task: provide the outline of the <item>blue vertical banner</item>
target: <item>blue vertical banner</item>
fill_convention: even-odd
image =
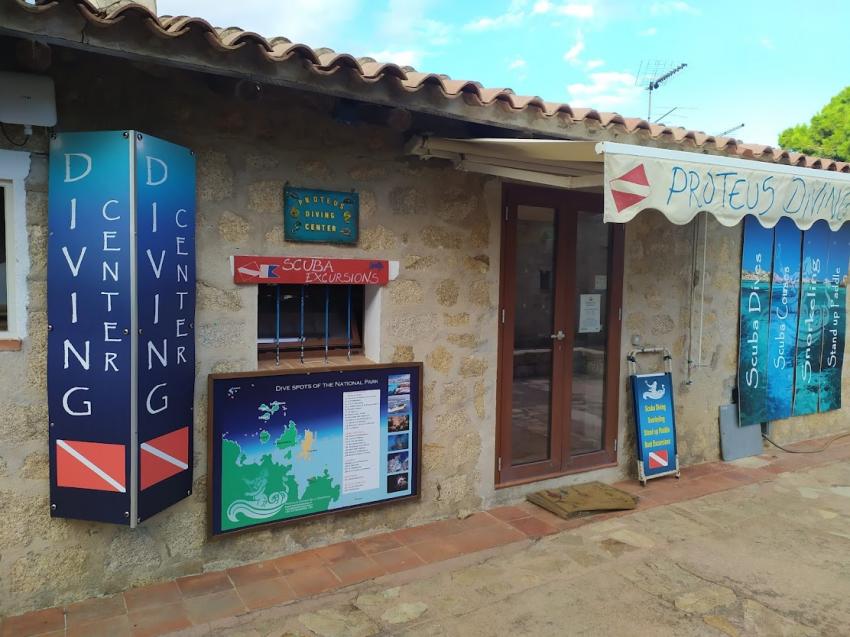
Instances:
[[[819,411],[824,412],[841,408],[841,381],[845,341],[846,319],[846,291],[848,272],[848,262],[850,262],[850,225],[845,224],[838,231],[830,233],[829,256],[828,265],[823,277],[825,300],[825,310],[819,393]]]
[[[53,516],[131,525],[187,495],[191,487],[192,390],[194,382],[194,160],[189,151],[130,131],[57,134],[51,141],[49,160],[48,247],[48,356],[47,360],[51,512]],[[150,488],[157,497],[140,502],[139,489]],[[168,435],[183,428],[182,437]],[[146,464],[146,454],[157,459]]]
[[[773,270],[771,283],[768,358],[767,401],[767,420],[785,419],[791,416],[794,391],[794,365],[798,320],[802,232],[790,218],[782,217],[774,229]]]
[[[139,486],[138,521],[142,521],[188,495],[192,488],[192,433],[195,369],[194,332],[195,286],[195,157],[189,149],[137,132],[135,138],[138,331],[138,456]]]
[[[739,424],[743,426],[752,425],[767,421],[768,417],[767,403],[768,349],[770,310],[770,295],[774,231],[763,227],[755,217],[747,216],[744,220],[740,298],[739,307],[740,311],[738,381]]]
[[[821,371],[822,340],[827,298],[826,272],[828,263],[831,231],[825,220],[814,224],[803,233],[802,265],[797,343],[795,362],[795,382],[793,412],[794,417],[818,412]]]
[[[49,448],[51,479],[51,515],[124,524],[130,523],[131,309],[131,162],[129,133],[119,131],[104,133],[65,133],[52,139],[49,156],[48,253],[48,368]]]

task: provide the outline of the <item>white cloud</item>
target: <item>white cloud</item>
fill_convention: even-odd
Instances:
[[[390,48],[397,48],[407,49],[411,47],[426,50],[434,46],[441,46],[447,44],[451,37],[451,25],[429,18],[427,14],[431,4],[431,0],[389,0],[386,10],[378,15],[379,34],[382,42]]]
[[[408,66],[416,67],[420,64],[423,56],[422,52],[414,50],[384,50],[377,52],[367,53],[366,56],[374,59],[379,62],[389,63],[393,63],[401,67]]]
[[[540,0],[533,5],[532,14],[542,14],[553,13],[581,19],[589,19],[594,17],[594,5],[586,3],[578,3],[566,2],[558,5],[554,4],[548,0]]]
[[[482,31],[498,29],[519,25],[522,21],[524,17],[524,13],[520,12],[510,12],[494,17],[483,17],[472,21],[463,26],[464,29],[470,31]]]
[[[158,0],[158,12],[162,15],[189,15],[202,17],[215,26],[222,27],[234,26],[257,32],[266,37],[283,36],[290,40],[307,44],[315,48],[324,46],[337,47],[349,28],[350,23],[360,11],[360,0],[290,0],[283,2],[276,0],[252,0],[248,2],[211,2],[207,0]]]
[[[759,42],[764,48],[771,50],[775,49],[775,45],[771,38],[765,36],[760,39]]]
[[[594,15],[594,9],[593,5],[587,4],[578,4],[568,3],[556,9],[557,12],[564,15],[581,19],[591,19]]]
[[[517,58],[509,63],[508,70],[512,70],[521,69],[525,68],[527,66],[527,62],[521,58]]]
[[[585,67],[588,70],[592,70],[599,67],[603,66],[605,64],[604,60],[598,59],[593,59],[586,62]]]
[[[653,2],[650,6],[650,13],[653,15],[669,15],[677,13],[685,13],[693,15],[701,15],[701,10],[681,0],[667,0],[663,1]]]
[[[657,28],[655,27],[651,27],[639,32],[639,36],[650,37],[655,36],[658,32]]]
[[[584,51],[585,45],[582,32],[578,32],[576,42],[564,55],[564,60],[572,64],[580,64],[579,56]]]
[[[589,75],[590,83],[575,83],[567,86],[567,90],[572,100],[580,101],[581,105],[601,109],[606,109],[630,102],[640,95],[641,89],[635,85],[635,77],[631,73],[621,72],[597,72]]]

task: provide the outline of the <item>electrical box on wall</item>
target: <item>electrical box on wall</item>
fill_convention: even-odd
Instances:
[[[45,76],[10,72],[0,72],[0,85],[3,89],[0,93],[0,122],[4,123],[31,126],[53,127],[57,121],[54,84],[53,79]]]

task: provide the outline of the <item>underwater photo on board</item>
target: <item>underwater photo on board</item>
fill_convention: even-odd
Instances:
[[[390,435],[388,439],[388,449],[391,451],[399,451],[408,449],[409,445],[409,434],[403,433],[399,434]]]
[[[774,249],[770,304],[767,393],[767,420],[777,420],[789,418],[792,412],[794,381],[794,360],[795,356],[798,318],[801,260],[802,232],[790,218],[782,217],[774,228]]]
[[[399,374],[395,375],[390,375],[388,379],[388,393],[391,395],[395,395],[410,394],[410,374]]]
[[[774,230],[764,228],[754,216],[747,216],[744,221],[739,314],[740,321],[739,338],[738,382],[739,422],[741,426],[758,424],[767,420],[768,329],[770,314],[770,293]]]
[[[402,472],[407,472],[409,469],[409,452],[401,452],[390,454],[387,459],[387,473],[390,474]]]
[[[387,478],[387,493],[394,493],[407,490],[410,486],[409,478],[407,473],[400,473],[402,474],[389,475]]]
[[[823,412],[841,408],[841,382],[846,324],[846,294],[848,271],[850,259],[850,224],[844,224],[841,228],[830,235],[829,260],[824,280],[826,297],[826,311],[824,323],[819,394],[819,411]]]
[[[388,423],[388,432],[400,432],[409,430],[410,426],[410,416],[408,415],[399,416],[399,415],[389,416]]]
[[[795,369],[795,378],[793,416],[812,414],[818,411],[821,365],[823,327],[827,300],[827,288],[824,277],[829,258],[829,248],[831,231],[826,221],[818,221],[803,233],[802,272],[801,276],[800,301]]]

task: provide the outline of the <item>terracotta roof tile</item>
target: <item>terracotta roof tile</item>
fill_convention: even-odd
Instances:
[[[820,169],[850,172],[850,164],[812,157],[764,145],[742,143],[732,138],[711,136],[699,131],[650,123],[640,118],[628,118],[614,112],[604,112],[589,108],[578,108],[566,103],[546,102],[536,96],[519,96],[507,88],[483,87],[479,82],[452,79],[445,75],[419,72],[414,69],[365,57],[361,58],[324,48],[315,49],[303,44],[295,43],[284,37],[268,38],[236,27],[217,28],[202,18],[186,16],[156,16],[142,5],[127,3],[105,11],[96,8],[86,0],[51,0],[35,4],[14,0],[17,7],[24,11],[37,14],[49,12],[60,6],[72,5],[87,22],[99,28],[108,28],[121,22],[136,20],[142,23],[155,35],[171,39],[180,38],[192,32],[202,34],[212,49],[224,53],[253,46],[264,59],[280,63],[296,58],[305,62],[308,69],[320,76],[348,70],[361,80],[365,91],[370,84],[383,80],[396,80],[404,90],[412,93],[436,86],[447,99],[462,98],[465,102],[485,107],[496,107],[523,114],[533,113],[542,118],[565,118],[591,128],[616,129],[662,141],[675,143],[685,147],[719,152],[731,155]]]

